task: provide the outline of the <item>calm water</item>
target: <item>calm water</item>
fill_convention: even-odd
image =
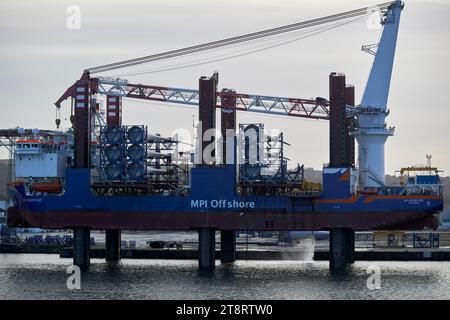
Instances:
[[[118,264],[109,264],[102,260],[93,259],[90,271],[82,275],[82,290],[69,290],[66,286],[66,269],[71,263],[71,259],[60,259],[58,255],[37,255],[28,254],[18,255],[0,254],[0,299],[194,299],[416,299],[450,299],[450,262],[376,262],[381,268],[381,289],[372,291],[366,288],[367,276],[366,269],[373,262],[357,262],[346,274],[338,276],[330,275],[327,262],[283,261],[273,262],[239,261],[233,265],[218,265],[214,274],[202,274],[197,271],[197,261],[133,260],[124,259]]]

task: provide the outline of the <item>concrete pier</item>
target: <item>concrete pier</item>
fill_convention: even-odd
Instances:
[[[121,256],[121,231],[119,230],[106,230],[105,239],[105,257],[106,261],[119,261]]]
[[[90,263],[90,229],[83,227],[76,227],[74,230],[74,247],[73,264],[80,267],[80,268],[85,269],[89,267]]]
[[[236,236],[235,231],[223,230],[221,232],[221,262],[224,263],[231,263],[236,261]]]
[[[211,228],[203,228],[198,231],[199,238],[198,243],[199,248],[198,253],[199,268],[203,270],[213,270],[215,267],[215,230]]]

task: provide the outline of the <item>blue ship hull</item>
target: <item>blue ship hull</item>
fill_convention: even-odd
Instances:
[[[421,229],[425,226],[435,228],[437,223],[432,215],[442,210],[443,204],[442,197],[435,195],[406,196],[356,195],[350,194],[349,182],[342,178],[346,170],[324,179],[324,191],[320,198],[305,198],[285,196],[241,196],[236,193],[235,166],[225,166],[210,168],[192,168],[192,182],[190,194],[183,196],[143,195],[99,196],[92,193],[89,169],[67,169],[66,189],[63,195],[27,196],[22,186],[10,190],[16,204],[8,210],[8,224],[15,226],[30,226],[44,228],[68,228],[78,226],[84,226],[101,229],[154,229],[181,230],[209,227],[232,230],[325,230],[331,227],[347,227],[356,230],[394,229]]]

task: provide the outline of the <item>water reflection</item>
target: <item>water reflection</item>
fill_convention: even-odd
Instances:
[[[375,262],[381,269],[381,290],[369,290],[366,286],[368,275],[366,271],[374,262],[357,262],[342,273],[329,273],[327,262],[281,261],[239,261],[234,264],[218,264],[214,272],[198,271],[197,261],[153,260],[123,260],[119,262],[106,262],[100,259],[93,259],[89,271],[82,274],[82,290],[68,290],[66,286],[67,276],[66,269],[71,263],[71,259],[61,259],[56,255],[4,255],[0,256],[0,298],[5,299],[185,299],[416,299],[450,299],[450,262]]]

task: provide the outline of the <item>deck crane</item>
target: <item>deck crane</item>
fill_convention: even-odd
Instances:
[[[382,21],[384,28],[380,43],[369,47],[363,45],[363,50],[373,54],[375,58],[367,85],[360,105],[355,107],[346,105],[347,117],[356,117],[356,126],[351,134],[356,137],[359,144],[359,181],[360,187],[377,187],[384,184],[384,144],[388,136],[393,135],[393,128],[386,128],[385,121],[388,112],[386,108],[396,44],[400,16],[403,5],[402,1],[398,0],[376,5],[383,14]],[[191,54],[244,42],[249,42],[254,40],[339,21],[366,15],[375,7],[365,7],[359,9],[275,28],[161,53],[85,69],[83,75],[79,81],[87,82],[91,94],[100,94],[108,97],[131,98],[195,106],[199,104],[199,90],[156,86],[130,83],[125,79],[101,76],[91,77],[91,74],[110,71]],[[222,101],[232,97],[236,102],[235,110],[326,120],[330,119],[329,101],[324,98],[307,99],[236,93],[225,90],[217,93],[217,108],[222,108]],[[59,110],[63,101],[70,97],[77,99],[76,83],[70,87],[66,91],[55,104]],[[372,51],[376,46],[377,52]]]
[[[387,108],[387,104],[399,26],[401,14],[404,5],[401,0],[396,0],[389,8],[383,18],[382,22],[384,28],[380,42],[377,46],[377,50],[371,71],[361,103],[358,107],[357,120],[358,118],[358,127],[352,132],[358,141],[359,149],[359,184],[363,187],[377,187],[384,184],[385,178],[385,159],[384,146],[388,137],[394,135],[394,128],[386,128],[385,118],[389,113]]]

